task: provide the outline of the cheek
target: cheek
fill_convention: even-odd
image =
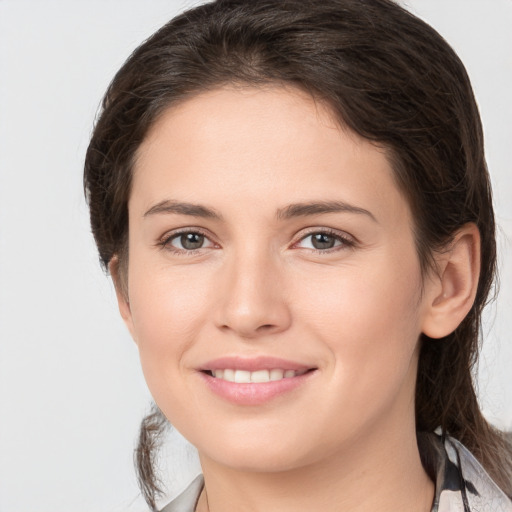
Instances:
[[[314,286],[309,287],[307,293],[295,291],[295,295],[304,297],[298,313],[304,320],[303,329],[314,339],[320,339],[331,352],[333,388],[340,391],[336,398],[346,405],[352,404],[358,411],[361,403],[380,402],[381,406],[395,396],[402,384],[414,374],[415,353],[420,333],[420,319],[419,298],[421,286],[421,274],[413,256],[404,260],[402,264],[393,263],[393,258],[383,258],[372,265],[340,269],[330,275],[318,276]]]
[[[129,275],[130,299],[134,336],[138,346],[143,371],[149,387],[156,399],[160,389],[164,389],[185,370],[183,366],[183,357],[194,343],[209,311],[208,279],[198,273],[172,272],[165,268],[150,268],[143,264],[139,266],[133,257],[134,262]]]
[[[406,336],[413,330],[418,330],[419,301],[421,286],[421,277],[419,267],[414,258],[405,258],[399,263],[394,262],[391,256],[384,256],[367,265],[350,265],[338,268],[328,268],[321,272],[316,272],[314,279],[301,279],[298,274],[294,280],[294,290],[290,295],[296,298],[297,306],[300,310],[297,316],[309,316],[316,321],[312,324],[326,332],[351,334],[345,340],[360,347],[367,344],[374,345],[380,337],[394,337],[394,333],[401,332]],[[378,333],[378,336],[368,336],[371,332]]]

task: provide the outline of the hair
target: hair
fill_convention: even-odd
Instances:
[[[493,288],[496,265],[495,224],[489,178],[484,157],[482,126],[466,69],[450,46],[433,28],[390,0],[219,0],[196,7],[176,17],[136,49],[113,79],[105,95],[86,156],[84,183],[89,204],[92,229],[104,268],[119,259],[122,266],[128,258],[128,203],[136,151],[159,116],[169,107],[208,90],[231,84],[253,86],[280,85],[298,87],[329,107],[343,126],[386,149],[397,183],[412,210],[418,257],[424,274],[432,269],[434,252],[444,249],[464,223],[476,223],[481,236],[481,266],[476,298],[470,312],[454,332],[439,341],[422,335],[416,388],[415,407],[417,431],[433,431],[437,428],[465,443],[507,495],[512,495],[512,450],[504,435],[487,422],[480,411],[475,389],[474,368],[478,358],[482,311]],[[165,424],[157,408],[142,423],[137,465],[143,494],[154,511],[159,489],[153,466],[155,441]]]

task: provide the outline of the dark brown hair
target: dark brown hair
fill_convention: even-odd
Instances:
[[[476,223],[481,235],[482,260],[477,296],[469,314],[454,332],[440,341],[422,337],[416,392],[416,423],[418,431],[432,431],[438,427],[461,441],[474,453],[502,489],[512,496],[512,461],[510,448],[502,434],[487,423],[479,409],[472,375],[478,354],[481,314],[492,288],[496,263],[495,225],[489,179],[484,158],[482,127],[472,90],[465,68],[453,50],[435,30],[390,0],[219,0],[190,10],[172,20],[146,41],[129,58],[109,86],[86,156],[84,181],[90,208],[92,228],[102,263],[106,268],[114,256],[126,263],[128,227],[127,205],[136,150],[159,115],[169,106],[204,91],[227,84],[267,85],[284,84],[298,87],[329,106],[344,126],[387,149],[397,182],[412,209],[418,253],[424,273],[432,266],[432,253],[443,248],[466,222]],[[138,452],[139,476],[146,499],[153,509],[158,488],[152,464],[153,447],[164,422],[158,409],[143,422]]]

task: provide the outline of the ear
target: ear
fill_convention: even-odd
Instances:
[[[471,309],[475,299],[478,285],[480,270],[480,235],[477,226],[472,223],[468,223],[459,230],[445,252],[439,253],[435,256],[438,272],[432,276],[426,285],[427,303],[427,310],[423,320],[422,332],[431,338],[441,338],[450,334],[456,329]]]
[[[129,301],[127,275],[122,275],[123,271],[120,267],[119,257],[116,254],[109,263],[108,268],[114,284],[120,314],[132,337],[135,341],[132,315]]]

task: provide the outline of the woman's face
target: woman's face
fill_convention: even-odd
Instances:
[[[396,186],[385,152],[346,129],[339,128],[327,109],[298,90],[279,88],[223,88],[196,96],[168,110],[156,123],[139,149],[129,207],[128,303],[120,296],[120,307],[140,351],[144,374],[156,402],[174,426],[197,447],[202,458],[239,469],[283,470],[305,465],[359,446],[373,438],[414,428],[414,394],[418,341],[428,306],[428,293],[421,294],[422,278],[414,242],[410,209]]]

